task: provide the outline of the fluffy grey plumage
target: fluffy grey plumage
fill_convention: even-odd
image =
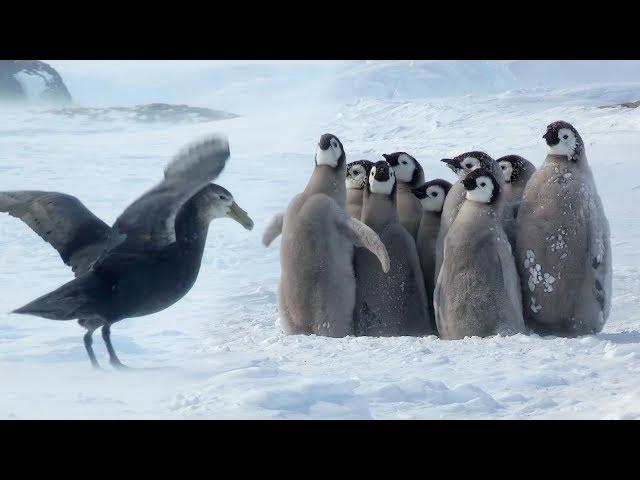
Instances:
[[[466,192],[462,183],[467,174],[476,169],[481,168],[485,168],[492,172],[501,190],[503,190],[505,182],[499,166],[496,161],[484,152],[477,151],[473,151],[462,154],[452,159],[443,159],[442,161],[446,163],[453,172],[458,176],[460,180],[454,184],[448,194],[442,211],[441,222],[438,238],[436,244],[436,267],[435,272],[436,278],[442,264],[444,241],[449,228],[455,219],[462,205],[466,199]],[[501,195],[495,207],[496,210],[503,211],[504,198]]]
[[[518,211],[524,190],[526,185],[536,169],[532,163],[520,156],[516,155],[507,155],[496,160],[502,171],[505,182],[505,203],[503,225],[511,243],[513,251],[515,251],[515,226]]]
[[[363,221],[377,232],[389,253],[391,268],[388,273],[381,272],[377,265],[376,258],[369,252],[362,249],[356,249],[354,261],[356,276],[356,304],[354,312],[355,334],[360,335],[376,336],[425,335],[434,333],[428,308],[426,293],[418,256],[413,238],[399,222],[396,210],[394,190],[395,179],[393,170],[385,161],[376,163],[370,172],[362,215]]]
[[[541,168],[536,171],[526,186],[516,222],[516,257],[521,283],[526,323],[539,333],[572,336],[597,332],[602,329],[610,311],[612,266],[609,225],[587,159],[582,139],[574,127],[566,122],[555,122],[548,126],[544,136],[549,152]]]
[[[389,154],[382,155],[390,165],[394,168],[396,175],[396,205],[399,221],[415,239],[417,235],[422,214],[422,208],[420,203],[412,193],[412,189],[417,187],[424,183],[424,172],[422,167],[418,161],[413,157],[405,152],[396,152]]]
[[[358,160],[347,165],[347,174],[345,182],[347,195],[346,200],[346,211],[354,218],[360,219],[363,202],[363,193],[365,188],[367,177],[371,168],[373,163],[367,160]]]
[[[433,330],[437,330],[435,323],[435,314],[433,306],[433,297],[436,279],[435,262],[436,244],[440,227],[442,209],[447,195],[451,188],[451,183],[442,179],[434,179],[413,190],[423,207],[423,212],[416,242],[416,246],[420,260],[428,301],[430,316],[433,323]]]
[[[383,244],[373,231],[344,211],[346,196],[345,185],[346,165],[344,148],[338,138],[330,134],[324,134],[320,139],[316,153],[316,166],[304,192],[293,198],[283,216],[276,216],[268,227],[262,240],[268,245],[281,231],[282,237],[280,255],[282,270],[278,299],[280,316],[284,329],[290,334],[314,334],[337,337],[353,334],[353,311],[355,300],[355,281],[352,263],[354,245],[362,245],[374,252],[378,259],[378,268],[389,269],[389,258]]]
[[[501,212],[495,208],[500,202],[501,188],[493,172],[482,168],[469,173],[463,182],[467,197],[444,240],[444,258],[435,289],[434,300],[438,330],[443,339],[458,339],[468,336],[488,336],[496,334],[511,334],[525,331],[518,278],[509,242],[501,225]]]

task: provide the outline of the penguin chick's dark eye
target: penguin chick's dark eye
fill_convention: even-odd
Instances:
[[[360,173],[359,170],[355,170],[352,172],[354,175],[358,175]]]
[[[501,169],[504,170],[506,169],[506,166],[502,165],[501,164]]]
[[[407,165],[407,162],[406,161],[402,161],[403,166],[404,165]]]
[[[438,195],[438,193],[437,192],[433,192],[431,195],[434,197],[437,197]]]
[[[568,135],[563,135],[563,139],[568,139]]]
[[[227,197],[225,195],[221,195],[218,197],[222,200],[227,200]]]
[[[486,183],[485,182],[481,182],[480,185],[481,187],[485,187],[486,185]]]
[[[465,165],[466,168],[471,168],[472,166],[472,164],[470,163],[468,163],[466,164]]]

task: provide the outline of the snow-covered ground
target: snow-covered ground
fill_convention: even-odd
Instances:
[[[0,112],[0,190],[37,189],[61,191],[76,195],[95,213],[110,224],[133,199],[160,179],[163,166],[180,147],[209,132],[222,131],[230,138],[232,158],[217,182],[228,188],[257,224],[251,233],[226,218],[212,223],[199,279],[188,296],[159,314],[119,322],[113,329],[113,340],[123,362],[140,369],[123,372],[110,370],[101,338],[96,335],[96,351],[106,370],[92,371],[81,341],[83,330],[74,323],[7,314],[11,310],[73,278],[54,250],[17,219],[0,215],[0,418],[640,418],[640,239],[640,109],[598,109],[598,105],[638,99],[640,83],[528,87],[490,95],[484,92],[448,97],[397,99],[392,95],[363,95],[310,106],[303,102],[283,101],[279,108],[264,108],[231,120],[193,125],[172,125],[94,122],[36,113]],[[582,134],[611,225],[614,269],[613,313],[601,334],[574,339],[531,336],[443,341],[436,338],[327,338],[284,335],[278,321],[276,295],[279,276],[278,241],[268,250],[259,243],[265,224],[304,186],[313,167],[313,154],[319,134],[332,131],[343,140],[349,160],[378,157],[384,152],[404,149],[419,158],[429,178],[453,176],[438,160],[477,148],[496,156],[518,152],[539,166],[545,155],[542,137],[547,124],[560,118],[572,122]],[[223,107],[235,111],[231,100]]]

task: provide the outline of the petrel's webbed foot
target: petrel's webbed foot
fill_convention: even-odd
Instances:
[[[118,360],[120,359],[114,358],[116,359],[111,359],[110,362],[113,368],[121,370],[125,370],[132,369]]]
[[[110,333],[110,324],[106,323],[102,328],[102,336],[109,354],[111,364],[114,368],[119,369],[127,369],[129,368],[120,361],[116,354],[111,342]]]

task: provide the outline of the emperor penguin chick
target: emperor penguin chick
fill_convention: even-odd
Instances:
[[[524,189],[528,181],[535,171],[535,166],[527,160],[517,155],[507,155],[496,160],[502,171],[505,182],[505,205],[503,219],[503,226],[511,243],[513,251],[515,251],[515,227],[517,215]]]
[[[435,273],[435,249],[440,225],[442,210],[446,197],[451,187],[451,183],[442,179],[434,179],[413,190],[414,195],[419,199],[423,207],[423,212],[416,242],[417,249],[420,260],[428,301],[431,319],[435,322],[435,316],[433,308],[433,296],[436,278]]]
[[[548,154],[542,166],[532,176],[525,189],[516,222],[516,260],[520,275],[525,316],[528,325],[537,333],[567,336],[574,336],[599,332],[603,327],[610,313],[612,269],[609,225],[588,163],[582,138],[572,125],[562,120],[549,125],[544,136],[548,149]]]
[[[485,168],[491,172],[502,190],[505,183],[499,166],[495,160],[485,153],[480,151],[472,151],[457,156],[452,159],[445,159],[441,160],[458,176],[459,180],[453,185],[446,198],[441,217],[441,223],[436,244],[436,262],[435,273],[436,279],[441,266],[444,244],[444,239],[450,226],[455,219],[462,205],[466,199],[466,191],[462,182],[469,173],[479,168]],[[501,209],[504,201],[501,195],[495,208]]]
[[[304,191],[292,199],[284,214],[277,215],[265,231],[263,242],[266,246],[281,233],[282,237],[280,255],[282,269],[278,300],[281,322],[286,332],[292,334],[314,334],[335,337],[342,337],[354,333],[353,322],[353,313],[355,302],[355,279],[352,262],[354,245],[362,246],[372,252],[378,270],[389,271],[389,258],[386,250],[378,235],[365,225],[345,212],[346,192],[345,184],[346,168],[345,152],[339,138],[330,134],[321,135],[316,151],[314,171]]]
[[[363,194],[367,180],[368,175],[373,163],[367,160],[358,160],[347,165],[347,174],[345,182],[347,195],[346,204],[346,211],[354,218],[360,219],[363,202]]]
[[[438,331],[443,339],[460,339],[470,335],[484,337],[498,334],[513,334],[525,331],[518,277],[510,245],[501,224],[501,211],[495,207],[503,191],[495,174],[487,169],[481,168],[470,172],[462,183],[466,191],[466,199],[444,239],[444,257],[434,293],[434,304]]]
[[[393,168],[395,172],[396,182],[396,205],[399,221],[415,239],[417,235],[422,214],[422,208],[420,203],[413,194],[411,189],[420,186],[424,181],[424,175],[423,168],[415,158],[404,152],[397,152],[389,154],[382,155]]]
[[[502,172],[505,183],[505,200],[506,204],[515,208],[515,212],[517,215],[517,209],[522,198],[525,187],[529,180],[536,170],[535,166],[531,162],[520,156],[516,155],[506,155],[496,160]]]
[[[354,260],[356,276],[356,306],[354,312],[355,335],[381,336],[426,335],[433,333],[421,269],[414,239],[398,221],[395,200],[395,171],[385,160],[374,164],[369,175],[361,219],[379,235],[389,254],[391,264],[391,268],[388,274],[381,272],[370,252],[359,248],[355,251]]]

